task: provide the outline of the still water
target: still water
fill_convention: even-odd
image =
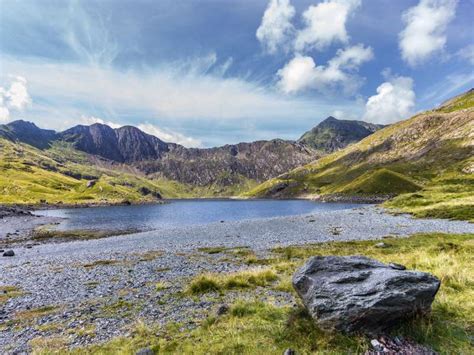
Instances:
[[[333,210],[350,209],[361,205],[342,203],[323,203],[304,200],[173,200],[169,203],[161,204],[122,206],[112,206],[88,208],[79,208],[57,209],[37,211],[35,214],[65,218],[58,226],[58,230],[92,229],[123,230],[127,229],[144,230],[150,230],[176,226],[205,224],[214,222],[246,220],[271,217],[301,215]]]

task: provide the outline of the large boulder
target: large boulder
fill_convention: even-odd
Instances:
[[[308,311],[320,328],[330,331],[338,331],[346,333],[355,332],[360,332],[368,334],[377,334],[395,325],[403,319],[426,313],[430,311],[432,303],[440,285],[440,281],[435,277],[427,273],[407,270],[401,264],[384,264],[376,260],[361,256],[347,256],[343,257],[335,256],[317,256],[309,259],[303,267],[293,275],[293,285]]]

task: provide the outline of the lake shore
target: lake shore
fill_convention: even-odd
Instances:
[[[183,322],[187,328],[195,328],[197,319],[204,319],[220,302],[230,303],[242,294],[229,293],[217,301],[213,296],[194,299],[180,296],[191,278],[204,272],[227,273],[262,266],[258,264],[246,264],[233,259],[234,255],[246,255],[258,260],[270,256],[272,248],[337,241],[377,240],[387,236],[403,237],[418,233],[436,232],[453,233],[474,233],[474,225],[466,222],[439,220],[414,219],[406,215],[393,216],[374,206],[297,216],[232,222],[228,221],[196,226],[170,227],[148,232],[92,240],[40,245],[30,248],[17,248],[13,258],[0,258],[2,273],[1,286],[18,290],[18,295],[7,299],[0,312],[0,322],[18,326],[5,328],[0,334],[0,348],[5,352],[29,350],[28,342],[36,337],[54,335],[64,327],[71,330],[69,346],[74,347],[103,342],[114,337],[128,333],[131,319],[142,319],[147,323]],[[251,294],[265,300],[270,298],[282,305],[291,305],[296,301],[289,292],[274,290],[270,292],[256,289]],[[94,328],[94,336],[73,330],[87,325]],[[19,315],[36,313],[26,320]],[[60,328],[56,331],[46,325],[55,325]],[[157,291],[157,283],[164,285],[162,290]]]

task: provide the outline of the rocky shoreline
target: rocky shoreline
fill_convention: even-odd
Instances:
[[[231,303],[237,298],[250,298],[281,305],[293,305],[296,301],[293,295],[287,291],[271,290],[261,288],[245,291],[230,291],[221,297],[212,292],[197,298],[181,297],[191,277],[207,272],[223,274],[243,270],[259,268],[259,264],[248,264],[235,256],[246,254],[257,260],[271,256],[274,247],[331,241],[378,239],[388,235],[401,237],[420,232],[474,233],[474,225],[465,222],[413,219],[408,216],[391,216],[378,207],[368,206],[351,210],[333,211],[309,215],[171,228],[117,237],[53,244],[44,244],[28,248],[21,247],[15,250],[16,256],[0,258],[2,273],[0,288],[11,291],[5,293],[6,301],[0,304],[0,349],[5,353],[28,351],[30,341],[38,336],[47,337],[67,334],[69,347],[103,342],[113,337],[129,334],[131,321],[140,319],[147,324],[183,323],[185,328],[193,328],[223,303]]]

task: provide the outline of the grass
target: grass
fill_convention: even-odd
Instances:
[[[336,190],[337,193],[354,194],[365,194],[369,195],[384,194],[398,194],[417,191],[423,187],[402,174],[390,170],[385,168],[380,169],[363,174],[346,185]]]
[[[162,281],[155,283],[155,290],[158,291],[162,291],[169,288],[171,286],[168,283],[164,282],[160,282]]]
[[[432,348],[442,354],[463,354],[472,353],[471,333],[474,328],[474,235],[420,234],[405,238],[385,238],[386,248],[375,248],[376,241],[338,242],[311,245],[274,248],[271,267],[229,274],[212,274],[202,275],[193,280],[189,290],[194,295],[211,290],[226,291],[229,285],[242,285],[249,290],[254,287],[253,276],[265,290],[276,289],[293,293],[290,280],[292,274],[309,257],[315,255],[364,255],[386,262],[396,262],[413,269],[429,272],[441,279],[441,287],[433,304],[431,315],[421,319],[415,319],[392,331],[392,335],[403,335]],[[300,354],[318,353],[323,354],[362,353],[369,348],[369,338],[325,333],[318,329],[303,307],[278,306],[270,301],[261,303],[257,296],[253,299],[246,296],[244,300],[236,300],[227,314],[219,317],[211,316],[195,329],[190,330],[178,324],[165,327],[147,326],[139,322],[128,337],[116,338],[106,343],[67,351],[61,342],[49,342],[36,340],[32,349],[39,354],[48,354],[58,350],[75,354],[135,354],[137,350],[147,347],[160,354],[182,353],[203,354],[259,354],[263,348],[266,354],[281,354],[290,347]]]
[[[130,234],[138,232],[137,230],[80,230],[60,231],[52,230],[46,227],[39,227],[32,232],[31,238],[35,240],[61,240],[59,241],[68,240],[88,240],[106,238],[112,236],[123,235]]]
[[[117,260],[98,260],[90,263],[84,264],[83,263],[83,267],[86,268],[91,268],[99,266],[103,266],[114,265],[118,264],[120,262]]]
[[[50,306],[45,306],[37,308],[21,311],[17,312],[14,317],[15,321],[29,321],[50,314],[54,313],[60,309],[56,306],[48,305]]]
[[[6,303],[9,299],[22,296],[24,294],[19,287],[15,286],[12,286],[7,285],[3,286],[0,286],[0,306]]]
[[[200,294],[215,291],[222,291],[232,289],[236,289],[253,288],[259,286],[266,286],[278,279],[278,277],[275,271],[269,268],[265,268],[263,269],[258,269],[248,270],[227,274],[215,274],[209,273],[200,275],[191,280],[187,289],[187,293],[192,294]]]

